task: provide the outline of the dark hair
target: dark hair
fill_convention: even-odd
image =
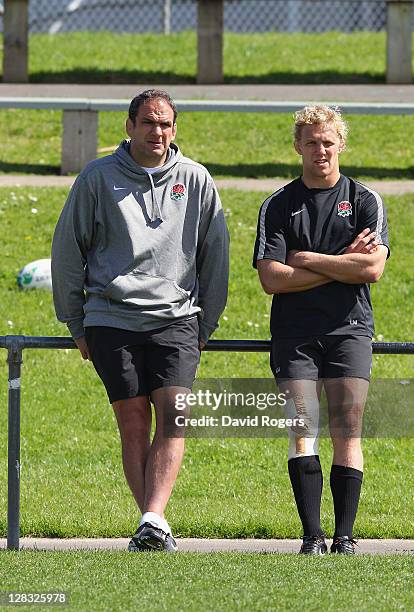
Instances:
[[[172,98],[166,91],[162,90],[153,89],[149,89],[144,91],[132,99],[129,108],[128,114],[130,119],[135,126],[135,123],[138,112],[139,107],[146,102],[153,99],[162,99],[166,101],[172,109],[174,114],[174,118],[173,122],[176,123],[176,119],[178,114],[176,106]]]

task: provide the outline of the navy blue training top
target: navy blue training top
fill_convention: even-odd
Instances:
[[[271,259],[285,264],[289,250],[295,249],[333,255],[341,255],[360,232],[368,227],[375,232],[378,243],[383,244],[389,249],[386,213],[381,197],[374,191],[354,180],[342,175],[334,187],[323,189],[308,189],[299,177],[266,199],[260,210],[252,265],[257,268],[257,259]],[[270,326],[272,335],[279,338],[289,338],[322,335],[361,335],[373,337],[374,327],[369,284],[352,284],[333,281],[324,285],[303,291],[273,295]]]

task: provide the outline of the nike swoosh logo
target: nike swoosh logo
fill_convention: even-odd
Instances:
[[[118,187],[114,185],[113,188],[115,191],[118,190],[124,190],[129,188],[123,187]]]
[[[295,216],[295,215],[299,214],[304,211],[304,209],[300,209],[300,210],[291,213],[291,216]]]

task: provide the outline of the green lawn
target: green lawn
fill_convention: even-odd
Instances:
[[[22,534],[71,536],[79,534],[93,536],[128,535],[135,525],[137,515],[122,474],[116,425],[104,392],[90,364],[82,361],[75,350],[28,350],[24,352],[22,406]],[[177,535],[217,537],[293,537],[301,534],[286,471],[286,443],[284,439],[188,439],[186,458],[167,512]],[[28,189],[0,190],[0,216],[2,223],[3,246],[0,267],[0,334],[66,335],[66,328],[55,320],[50,294],[46,292],[19,292],[14,278],[22,265],[34,259],[48,256],[53,228],[67,192],[62,189]],[[386,439],[365,440],[366,476],[356,530],[357,537],[414,537],[414,519],[407,512],[406,501],[411,495],[411,463],[414,447],[412,438]],[[265,195],[223,190],[222,197],[232,238],[232,264],[229,302],[216,338],[268,338],[270,300],[262,292],[250,262],[258,208]],[[414,227],[414,213],[410,196],[388,199],[392,252],[384,277],[374,289],[373,298],[377,316],[377,336],[386,341],[412,340],[414,284],[410,265]],[[222,354],[204,353],[199,377],[270,377],[267,354],[226,353]],[[375,378],[412,377],[414,356],[374,356],[374,374]],[[0,532],[4,534],[6,527],[6,435],[0,438],[0,455],[3,468],[0,473]],[[322,510],[323,523],[327,533],[332,533],[332,505],[329,488],[325,486]],[[321,440],[321,459],[327,473],[330,461],[330,446],[327,440]],[[0,361],[0,388],[5,406],[7,377],[6,363]],[[7,410],[0,414],[0,427],[6,431]]]
[[[60,83],[70,82],[103,83],[194,83],[196,76],[196,34],[192,30],[167,36],[156,34],[118,34],[111,32],[86,32],[52,34],[31,34],[29,43],[30,51],[29,73],[31,82]],[[225,33],[223,54],[224,80],[228,83],[371,83],[385,82],[386,32],[357,32],[348,34],[340,32],[317,33],[265,33],[245,34]]]
[[[414,607],[414,592],[412,588],[414,557],[405,555],[342,557],[305,558],[293,555],[222,553],[201,554],[193,553],[178,553],[174,555],[85,552],[42,553],[29,551],[17,553],[0,553],[0,576],[2,591],[13,590],[29,592],[66,592],[70,609],[83,611],[112,610],[175,611],[188,610],[195,611],[240,610],[267,611],[274,610],[309,611],[388,610],[408,610]]]
[[[414,608],[413,556],[363,556],[350,559],[330,556],[320,559],[283,555],[216,554],[136,555],[113,552],[0,552],[1,591],[67,592],[71,610],[304,610],[406,610]],[[57,536],[129,536],[139,518],[123,478],[116,425],[103,390],[90,364],[83,362],[75,351],[35,351],[25,351],[22,377],[21,502],[22,534]],[[188,439],[185,459],[167,514],[176,535],[214,537],[298,537],[301,532],[287,475],[285,439]],[[30,80],[34,82],[137,83],[192,83],[196,81],[196,34],[187,32],[171,36],[98,34],[34,35],[30,37]],[[224,70],[226,83],[376,83],[385,81],[385,33],[292,34],[224,35]],[[17,291],[15,274],[26,262],[49,255],[51,235],[66,193],[64,189],[0,189],[0,218],[2,222],[2,258],[0,262],[0,334],[66,335],[66,329],[55,321],[50,293]],[[294,177],[300,169],[291,145],[291,117],[283,114],[181,114],[177,141],[186,154],[207,165],[215,177]],[[364,446],[366,472],[355,534],[359,537],[414,537],[414,521],[406,506],[411,497],[413,439],[366,439]],[[229,303],[216,338],[268,338],[269,298],[263,295],[250,262],[258,207],[266,195],[228,191],[221,193],[232,237],[232,271]],[[373,288],[378,340],[413,340],[412,238],[414,231],[412,197],[388,198],[392,255],[381,283]],[[406,145],[412,118],[350,116],[350,143],[342,158],[342,171],[364,180],[414,178],[411,144]],[[59,173],[61,140],[61,114],[55,111],[1,111],[0,116],[0,173]],[[200,377],[268,377],[268,356],[261,354],[205,354],[200,369]],[[0,535],[6,533],[7,409],[7,369],[3,359],[0,363],[0,390],[4,408],[0,415]],[[411,377],[414,364],[414,356],[375,356],[374,377]],[[123,138],[123,116],[118,113],[100,113],[99,147],[114,146]],[[322,440],[320,453],[326,476],[321,518],[327,534],[333,534],[332,504],[327,484],[331,450],[327,440]]]
[[[248,177],[259,178],[276,177],[293,178],[300,173],[299,157],[293,149],[292,140],[292,116],[288,114],[270,113],[183,113],[179,115],[177,142],[184,154],[204,164],[216,178],[235,177]],[[414,118],[401,116],[360,116],[351,115],[347,118],[351,129],[347,149],[342,155],[341,162],[343,173],[365,181],[414,179],[413,151],[411,141],[407,141],[407,133],[412,129]],[[61,156],[61,113],[56,111],[16,110],[0,110],[0,138],[3,146],[0,152],[0,173],[19,173],[58,174]],[[125,136],[124,127],[125,113],[101,112],[99,120],[99,147],[115,147]]]

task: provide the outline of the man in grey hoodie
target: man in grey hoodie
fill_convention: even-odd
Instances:
[[[175,143],[177,110],[168,93],[158,90],[146,90],[131,101],[126,127],[129,140],[123,141],[114,154],[92,162],[79,175],[69,195],[56,227],[52,249],[53,294],[57,318],[66,323],[84,359],[91,359],[104,384],[119,426],[125,476],[142,515],[139,526],[129,545],[129,550],[158,550],[175,551],[177,547],[164,513],[181,464],[184,450],[184,431],[178,427],[165,431],[174,421],[176,393],[188,393],[194,380],[201,350],[216,327],[227,300],[228,270],[228,234],[219,196],[211,177],[203,166],[183,156]],[[151,402],[155,405],[156,429],[151,442]]]

